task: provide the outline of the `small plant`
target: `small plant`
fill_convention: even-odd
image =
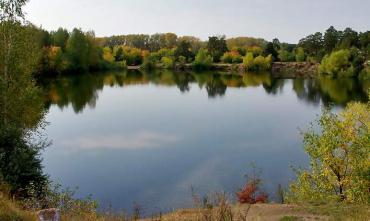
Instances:
[[[239,203],[244,204],[246,204],[267,203],[268,199],[268,195],[264,192],[260,190],[261,183],[261,179],[259,177],[260,172],[256,172],[256,169],[254,165],[252,165],[252,169],[253,169],[251,177],[247,175],[247,181],[245,185],[240,191],[236,193]]]

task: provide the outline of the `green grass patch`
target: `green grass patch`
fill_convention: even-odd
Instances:
[[[293,216],[286,216],[282,217],[279,221],[299,221],[303,219],[301,217]]]

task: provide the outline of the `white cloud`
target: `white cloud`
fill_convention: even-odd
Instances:
[[[174,143],[181,139],[177,136],[170,134],[157,133],[155,132],[142,131],[131,134],[119,134],[99,136],[93,135],[71,139],[62,143],[62,146],[69,148],[67,149],[80,150],[107,149],[136,149],[155,148],[165,146],[163,145]]]

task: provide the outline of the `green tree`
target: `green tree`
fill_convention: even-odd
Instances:
[[[197,54],[193,63],[193,67],[197,70],[208,69],[211,67],[213,61],[211,55],[208,54],[207,50],[203,49],[200,49]]]
[[[214,62],[219,62],[221,57],[224,53],[228,51],[227,45],[226,43],[225,36],[212,36],[211,38],[210,36],[207,45],[208,52],[212,57]]]
[[[304,142],[305,150],[311,159],[310,170],[298,170],[298,180],[290,186],[290,193],[287,198],[291,201],[306,202],[320,202],[341,201],[356,203],[370,203],[370,194],[369,190],[370,182],[369,172],[370,164],[370,138],[370,103],[365,104],[357,103],[350,103],[342,113],[336,114],[327,109],[324,110],[322,115],[317,123],[320,128],[320,132],[313,128],[304,133]]]
[[[273,43],[271,42],[269,42],[264,49],[264,55],[266,56],[271,55],[274,62],[275,61],[276,61],[278,57],[278,53],[275,48]]]
[[[181,40],[177,45],[177,47],[174,54],[176,58],[180,58],[178,57],[182,56],[186,58],[186,60],[195,58],[194,57],[194,53],[191,50],[191,44],[190,42],[185,40]]]
[[[312,56],[314,56],[317,61],[320,61],[321,59],[321,53],[320,53],[323,47],[323,38],[322,33],[318,32],[315,32],[317,33],[308,36],[300,40],[298,46],[303,48],[305,52]]]
[[[246,70],[252,70],[254,67],[254,58],[253,53],[249,52],[248,52],[244,58],[243,56],[243,65]]]
[[[330,53],[334,50],[340,39],[340,33],[332,26],[328,29],[327,29],[325,33],[323,38],[323,42],[325,49],[326,53]]]
[[[350,28],[346,28],[342,33],[341,35],[340,42],[340,46],[338,46],[342,49],[348,49],[352,47],[352,46],[357,47],[359,46],[359,38],[358,33]]]
[[[161,62],[164,66],[164,68],[169,69],[173,68],[174,66],[174,59],[170,57],[162,57]]]
[[[69,36],[69,34],[67,30],[62,28],[59,28],[56,32],[52,32],[51,35],[52,42],[54,46],[58,46],[59,47],[63,50],[65,50]]]
[[[303,48],[301,47],[299,47],[295,49],[295,59],[297,62],[301,62],[305,61],[305,53]]]
[[[281,48],[281,44],[279,40],[280,39],[274,38],[272,41],[274,47],[276,51],[279,51]]]
[[[35,144],[31,138],[36,138],[34,133],[43,123],[44,112],[41,91],[36,87],[32,74],[35,70],[41,54],[41,45],[39,31],[34,27],[24,22],[24,17],[22,12],[22,8],[27,1],[17,0],[10,1],[0,1],[0,92],[0,182],[4,181],[11,185],[12,194],[23,192],[34,183],[34,185],[42,185],[46,178],[41,171],[42,166],[38,157],[38,151],[45,146],[43,142],[37,142]]]
[[[75,28],[72,32],[70,38],[69,38],[67,43],[66,50],[68,56],[69,62],[69,69],[72,71],[88,71],[89,67],[89,43],[85,35],[82,31],[81,29],[77,29]]]
[[[123,61],[124,57],[124,52],[122,47],[118,47],[118,48],[115,53],[115,56],[114,54],[115,61]]]
[[[294,55],[288,51],[283,49],[279,51],[278,54],[279,54],[278,57],[280,61],[285,62],[294,61],[295,59]]]
[[[361,54],[358,49],[352,48],[351,50],[347,49],[336,51],[324,57],[319,67],[319,73],[332,75],[333,76],[357,76],[359,72],[363,69],[364,58]]]

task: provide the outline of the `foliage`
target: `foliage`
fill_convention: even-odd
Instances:
[[[363,59],[360,54],[359,55],[355,48],[351,50],[345,49],[342,50],[336,51],[324,57],[319,68],[319,73],[328,74],[334,76],[357,76],[363,66]]]
[[[301,47],[299,47],[295,49],[295,60],[298,62],[304,62],[305,60],[305,53],[303,48]]]
[[[175,49],[174,55],[177,59],[178,58],[181,56],[186,58],[186,60],[195,58],[194,57],[194,53],[193,53],[191,48],[191,44],[190,42],[185,40],[181,40],[178,44],[176,50]]]
[[[243,68],[244,66],[245,70],[252,71],[263,71],[270,70],[271,68],[272,60],[272,56],[270,55],[266,57],[264,57],[260,55],[255,58],[254,58],[252,53],[247,53],[247,54],[243,59]]]
[[[268,199],[268,195],[260,189],[261,184],[262,182],[259,176],[261,172],[262,171],[256,171],[256,167],[252,164],[252,174],[250,175],[246,175],[247,179],[247,181],[245,185],[240,191],[236,193],[239,203],[244,204],[267,203]]]
[[[53,46],[59,47],[63,50],[65,50],[66,46],[67,46],[67,42],[69,38],[69,33],[66,29],[60,28],[57,31],[53,32],[50,33],[51,37],[51,41]]]
[[[40,57],[42,50],[37,40],[38,36],[34,34],[34,27],[30,26],[24,26],[17,22],[4,22],[0,24],[0,31],[2,34],[0,38],[0,62],[0,119],[0,126],[11,124],[22,130],[30,127],[34,127],[43,116],[42,106],[43,104],[40,96],[40,91],[35,85],[32,73],[36,68],[37,63]]]
[[[197,70],[201,70],[208,69],[211,67],[213,61],[211,56],[208,54],[207,50],[204,49],[200,49],[197,54],[193,63],[193,67]]]
[[[221,61],[224,63],[228,63],[232,64],[233,63],[235,64],[242,63],[243,60],[241,55],[240,55],[238,51],[232,50],[234,51],[223,53],[225,54],[221,57]]]
[[[69,65],[68,70],[71,71],[80,71],[84,72],[89,70],[98,69],[102,58],[102,50],[100,50],[94,39],[96,38],[93,32],[89,32],[85,33],[80,29],[74,29],[71,34],[67,42],[66,51],[67,56]]]
[[[304,134],[304,140],[305,150],[308,154],[311,160],[311,170],[298,170],[298,181],[290,185],[290,192],[288,196],[288,201],[301,202],[328,202],[332,201],[336,202],[341,201],[353,203],[370,203],[370,194],[368,190],[370,183],[369,171],[370,165],[369,159],[370,155],[369,146],[370,148],[370,103],[365,104],[357,103],[352,103],[347,106],[345,110],[339,114],[332,113],[327,109],[324,110],[322,115],[317,123],[321,130],[319,133],[313,127]]]
[[[156,69],[158,60],[157,61],[156,57],[152,56],[147,56],[149,57],[144,58],[144,60],[141,66],[142,69],[148,70],[152,70]]]
[[[282,49],[280,51],[279,49],[278,56],[279,60],[282,62],[288,62],[293,61],[295,60],[295,56],[293,55],[294,54],[286,50]]]
[[[42,50],[40,42],[40,32],[34,27],[17,20],[17,17],[22,17],[21,7],[25,1],[4,1],[0,4],[2,12],[0,27],[0,49],[0,88],[0,182],[6,181],[10,186],[10,192],[15,197],[23,197],[27,196],[25,189],[33,183],[39,187],[46,181],[46,177],[42,172],[41,160],[38,158],[39,150],[46,146],[45,142],[38,139],[37,129],[44,125],[44,114],[43,101],[40,90],[35,84],[32,74],[37,69],[37,64],[41,56]]]
[[[300,40],[298,46],[303,48],[305,52],[306,52],[316,60],[314,61],[320,62],[321,59],[323,54],[321,50],[323,47],[323,38],[322,33],[318,32],[315,32],[317,33],[308,36]]]
[[[125,60],[126,61],[128,65],[138,65],[142,64],[144,59],[143,52],[143,51],[137,48],[125,47],[123,47],[123,60]]]
[[[39,151],[45,147],[45,143],[40,142],[36,143],[30,143],[27,136],[22,135],[22,132],[17,128],[2,125],[0,133],[0,183],[3,181],[10,185],[11,195],[17,197],[28,197],[27,189],[33,184],[38,197],[40,195],[43,187],[46,183],[47,179],[46,175],[43,174],[41,160],[39,157]]]
[[[214,62],[219,62],[223,54],[228,51],[227,45],[226,43],[225,36],[212,36],[211,38],[210,36],[207,45],[208,52],[212,57]]]
[[[267,42],[263,39],[259,38],[245,37],[237,37],[235,38],[230,38],[226,40],[227,42],[227,47],[231,49],[235,47],[242,48],[252,48],[254,47],[259,48],[263,48],[264,46]]]
[[[370,67],[366,67],[360,72],[359,77],[360,79],[365,80],[370,80]]]
[[[323,40],[323,44],[325,48],[326,53],[331,53],[336,47],[340,39],[340,32],[339,32],[332,26],[328,29],[327,29],[324,35]]]
[[[252,70],[254,67],[254,58],[253,53],[249,52],[249,54],[248,52],[244,58],[243,56],[243,65],[246,70]]]
[[[174,59],[170,57],[162,57],[161,62],[164,66],[164,68],[169,69],[173,68],[174,66]]]
[[[275,48],[273,43],[271,42],[269,42],[264,49],[264,55],[266,56],[271,55],[272,57],[272,61],[276,61],[278,57],[278,53]]]
[[[238,201],[243,204],[245,203],[249,204],[262,203],[266,203],[268,198],[267,194],[263,193],[257,193],[258,190],[259,192],[258,186],[258,182],[248,182],[242,190],[237,193]]]
[[[8,221],[14,221],[12,220],[21,221],[34,221],[37,219],[34,213],[27,211],[24,210],[18,205],[9,198],[4,192],[5,191],[0,190],[0,220]]]

